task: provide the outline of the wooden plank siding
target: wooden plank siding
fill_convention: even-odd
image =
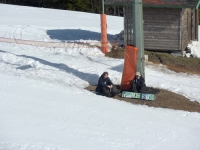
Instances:
[[[183,9],[159,8],[145,8],[143,9],[144,21],[144,45],[145,49],[154,50],[166,50],[168,51],[181,50],[179,44],[180,46],[180,18],[181,20],[180,14],[182,10]]]
[[[196,10],[189,8],[143,8],[144,28],[144,47],[146,50],[169,51],[176,51],[185,50],[187,47],[188,43],[192,40],[196,40],[198,35],[198,20],[199,16],[196,14],[198,14]],[[133,37],[132,28],[132,24],[133,24],[131,15],[131,10],[127,9],[124,9],[129,11],[128,13],[125,11],[126,12],[124,18],[124,37],[125,45],[128,44],[132,43]]]
[[[185,9],[183,9],[182,12],[183,16],[182,14],[182,50],[186,50],[185,49],[187,46],[189,41],[192,40],[192,14],[191,16],[192,12],[191,9],[187,8]]]
[[[195,36],[196,29],[195,26],[195,9],[191,9],[191,21],[192,19],[191,24],[191,32],[192,36],[191,40],[195,40],[196,39]]]
[[[188,21],[187,24],[188,22],[188,40],[189,42],[192,38],[192,18],[191,13],[192,13],[191,9],[187,9],[188,13],[188,19],[187,17]]]
[[[199,0],[142,0],[143,5],[144,27],[144,48],[148,50],[157,50],[172,51],[185,50],[190,40],[198,40],[198,34],[199,14],[197,10],[196,10],[199,6]],[[125,45],[128,44],[133,43],[133,34],[132,29],[134,24],[132,20],[132,14],[131,10],[134,2],[134,0],[106,0],[105,5],[117,5],[124,6],[125,15],[124,18],[124,39]]]
[[[182,12],[182,38],[181,36],[182,40],[182,50],[184,46],[185,47],[187,45],[188,39],[188,32],[187,28],[188,30],[187,26],[188,22],[187,24],[188,20],[187,19],[188,14],[186,9],[183,9]]]

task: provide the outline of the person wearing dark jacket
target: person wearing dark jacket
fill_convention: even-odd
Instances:
[[[145,90],[146,86],[144,78],[141,76],[140,72],[136,72],[136,74],[134,78],[131,83],[131,90],[132,92],[141,93],[145,93]]]
[[[119,93],[118,92],[118,90],[116,93],[115,88],[115,87],[112,82],[108,76],[108,72],[104,72],[100,77],[98,81],[98,85],[96,89],[96,92],[100,92],[104,95],[108,97],[114,96]]]

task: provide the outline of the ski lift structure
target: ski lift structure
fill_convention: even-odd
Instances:
[[[140,71],[143,76],[145,76],[144,67],[144,48],[148,50],[159,51],[167,51],[171,52],[176,51],[181,51],[186,49],[188,44],[192,40],[198,40],[198,34],[199,16],[198,9],[200,4],[200,0],[106,0],[104,5],[122,6],[124,10],[124,45],[135,45],[139,49],[138,54],[137,71]]]
[[[125,45],[132,45],[138,48],[137,59],[137,63],[136,70],[140,72],[143,77],[145,77],[144,55],[144,41],[143,22],[143,5],[142,0],[106,0],[105,5],[112,5],[123,6],[124,8],[124,29],[125,41]]]

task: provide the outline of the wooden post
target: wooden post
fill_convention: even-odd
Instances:
[[[183,42],[182,38],[183,24],[183,18],[184,10],[182,7],[181,11],[180,16],[179,29],[180,27],[179,34],[179,50],[183,50],[183,47],[182,44],[183,46],[182,42]]]
[[[199,24],[199,11],[200,10],[196,9],[195,14],[195,19],[196,33],[195,38],[197,41],[200,40],[199,37],[200,35],[198,35],[199,31],[199,26],[198,28]]]
[[[191,12],[191,16],[192,20],[191,24],[192,30],[191,28],[192,32],[192,37],[191,35],[192,40],[195,40],[195,31],[196,27],[194,26],[196,26],[195,21],[196,17],[195,16],[195,9],[192,9]]]

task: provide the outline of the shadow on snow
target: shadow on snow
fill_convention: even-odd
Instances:
[[[84,40],[94,40],[101,41],[101,33],[84,30],[78,29],[56,29],[54,30],[47,30],[47,33],[51,39],[65,41]],[[112,41],[113,35],[108,34],[108,39]]]
[[[54,63],[47,61],[46,60],[31,56],[23,55],[18,55],[8,52],[0,50],[1,53],[7,53],[12,54],[19,57],[30,58],[41,63],[42,64],[47,65],[53,67],[57,69],[61,69],[59,70],[64,71],[67,73],[72,74],[81,79],[87,82],[91,85],[97,84],[97,83],[99,76],[96,74],[85,73],[77,70],[68,66],[68,65],[61,63]],[[25,65],[23,66],[19,66],[15,69],[25,70],[33,67],[30,65]]]

